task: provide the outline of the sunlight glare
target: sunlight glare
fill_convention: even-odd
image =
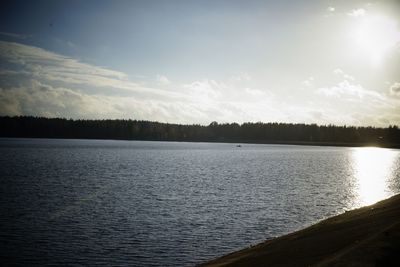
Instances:
[[[400,40],[400,32],[397,27],[397,21],[381,15],[366,15],[356,19],[354,27],[351,34],[356,46],[357,51],[361,52],[363,56],[369,59],[374,66],[380,65],[389,51],[399,44]]]
[[[372,204],[389,196],[388,186],[388,182],[392,173],[394,163],[396,154],[395,152],[389,149],[370,147],[364,148],[354,148],[352,152],[353,165],[354,175],[356,179],[356,189],[358,200],[357,202],[361,205],[367,205]]]

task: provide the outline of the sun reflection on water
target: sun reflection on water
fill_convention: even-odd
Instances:
[[[355,188],[357,200],[356,202],[360,205],[369,205],[390,196],[389,181],[393,172],[393,167],[397,153],[394,151],[389,149],[370,147],[363,148],[354,148],[352,152],[353,168],[355,180]]]

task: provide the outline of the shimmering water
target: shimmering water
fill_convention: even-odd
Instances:
[[[300,228],[332,215],[382,199],[400,191],[400,150],[369,148],[349,148],[244,144],[238,148],[236,144],[121,141],[0,139],[0,238],[1,242],[0,255],[3,262],[31,265],[68,265],[191,266],[235,250]]]

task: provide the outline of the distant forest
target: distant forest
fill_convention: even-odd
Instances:
[[[365,145],[376,145],[392,147],[400,147],[400,130],[396,125],[385,128],[305,124],[279,123],[227,123],[221,124],[214,122],[206,126],[198,125],[186,125],[134,120],[77,120],[57,118],[48,118],[22,116],[18,117],[0,117],[0,137],[52,138],[100,139],[143,140],[170,141],[194,141],[219,142],[267,143],[308,144],[331,145],[348,145],[352,146]]]

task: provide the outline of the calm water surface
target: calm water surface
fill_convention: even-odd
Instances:
[[[372,148],[349,148],[273,145],[244,145],[209,143],[179,143],[128,141],[0,139],[0,239],[1,243],[0,254],[3,262],[25,265],[68,265],[191,266],[252,244],[302,228],[328,216],[374,202],[400,192],[400,150]]]

